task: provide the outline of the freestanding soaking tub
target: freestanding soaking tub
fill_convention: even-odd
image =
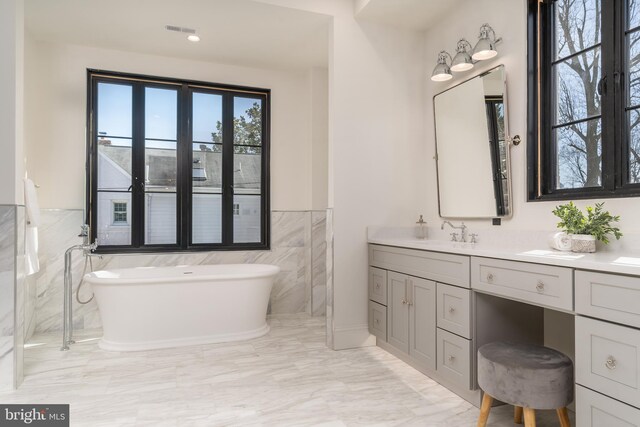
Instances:
[[[251,339],[264,335],[269,331],[266,316],[270,294],[275,277],[280,270],[278,266],[258,264],[229,264],[167,267],[144,267],[98,271],[87,274],[84,280],[92,285],[103,325],[103,337],[99,345],[102,349],[116,351],[134,351]]]

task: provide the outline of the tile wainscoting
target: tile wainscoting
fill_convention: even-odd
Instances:
[[[25,289],[24,285],[25,271],[24,249],[25,227],[25,211],[24,206],[8,205],[0,205],[0,366],[0,390],[17,388],[23,380],[23,358],[25,319]]]
[[[326,211],[273,211],[271,217],[272,222],[271,251],[240,251],[118,255],[95,256],[91,258],[94,270],[147,266],[165,266],[187,264],[268,263],[280,266],[281,270],[274,285],[270,302],[270,312],[276,314],[306,313],[318,316],[325,316],[327,275],[326,270]],[[40,250],[39,255],[41,271],[27,280],[37,287],[35,305],[35,332],[47,332],[60,330],[62,325],[64,252],[69,247],[82,241],[78,236],[84,213],[79,210],[43,210],[40,231]],[[74,328],[79,329],[101,328],[101,322],[95,301],[84,305],[76,304],[74,295]],[[74,255],[72,268],[75,293],[83,272],[86,259],[77,251]],[[80,292],[81,301],[91,297],[90,287],[83,287]]]

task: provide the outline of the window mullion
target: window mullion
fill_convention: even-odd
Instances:
[[[232,94],[226,93],[223,96],[222,118],[223,126],[222,180],[222,245],[233,245],[233,223],[234,181],[234,148],[233,144],[234,140],[234,100]]]
[[[617,154],[616,118],[616,93],[615,76],[617,69],[617,61],[615,36],[616,20],[616,8],[614,3],[619,3],[615,0],[601,0],[602,25],[601,30],[602,47],[601,52],[602,76],[604,80],[606,89],[601,97],[602,125],[601,123],[602,134],[601,138],[602,144],[602,183],[605,191],[614,191],[621,180],[621,169],[617,165],[619,158]]]
[[[139,248],[144,246],[145,213],[144,196],[145,160],[145,147],[144,134],[145,130],[144,97],[144,85],[137,81],[133,86],[132,111],[133,116],[132,143],[132,164],[131,168],[132,178],[132,186],[131,190],[132,208],[131,246],[135,248]]]

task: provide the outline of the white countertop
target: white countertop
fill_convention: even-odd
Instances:
[[[374,244],[455,254],[511,260],[597,271],[640,276],[640,250],[637,250],[635,235],[625,246],[613,244],[605,250],[590,254],[584,254],[558,251],[550,248],[547,243],[547,238],[553,232],[540,232],[536,231],[524,232],[498,232],[488,231],[480,232],[479,243],[474,244],[453,242],[445,240],[448,233],[442,232],[438,229],[429,229],[429,239],[421,240],[413,237],[413,227],[386,227],[370,226],[368,230],[368,242]]]

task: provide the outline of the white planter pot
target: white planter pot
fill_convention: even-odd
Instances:
[[[591,253],[596,252],[596,239],[593,235],[576,234],[572,234],[571,237],[571,248],[572,252],[583,253]]]

